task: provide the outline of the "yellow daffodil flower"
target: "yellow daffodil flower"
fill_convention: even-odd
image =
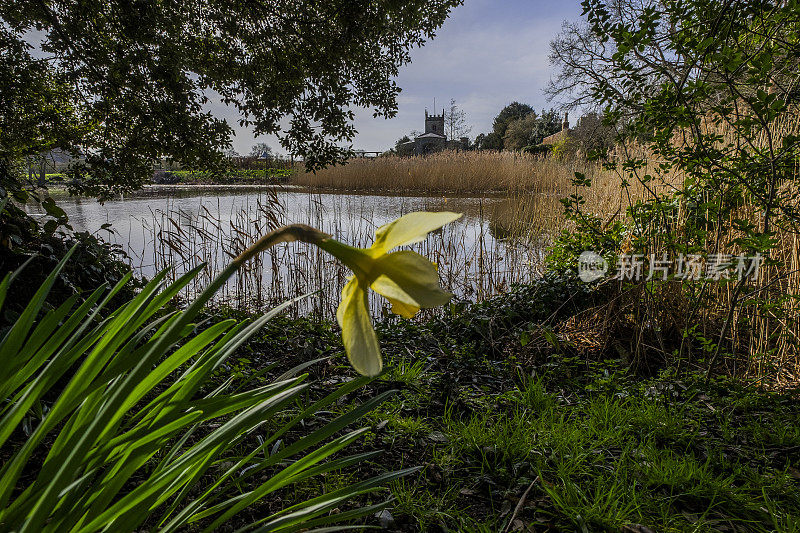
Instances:
[[[437,268],[426,258],[410,250],[390,251],[398,247],[424,241],[429,233],[461,217],[460,213],[444,212],[413,212],[377,229],[373,246],[365,249],[348,246],[311,227],[297,224],[280,228],[263,237],[234,260],[231,268],[238,268],[255,255],[281,242],[301,241],[317,245],[336,257],[352,270],[354,274],[342,291],[342,299],[337,310],[337,320],[341,327],[344,345],[350,363],[361,374],[371,376],[379,374],[382,369],[380,350],[368,309],[368,292],[370,288],[390,300],[393,312],[410,319],[422,308],[430,308],[446,304],[453,295],[440,289]]]
[[[372,325],[368,304],[368,288],[390,300],[393,312],[407,318],[413,317],[421,308],[430,308],[446,304],[453,295],[440,288],[436,266],[424,257],[410,250],[390,251],[397,247],[424,241],[429,233],[461,217],[460,213],[442,212],[413,212],[381,227],[376,232],[376,239],[370,248],[363,249],[348,246],[332,239],[321,242],[319,246],[336,257],[352,270],[354,274],[342,291],[342,299],[337,311],[337,320],[341,327],[346,352],[352,365],[359,373],[369,376],[376,376],[382,370],[382,361],[376,335]]]

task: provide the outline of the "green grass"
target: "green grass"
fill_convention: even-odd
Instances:
[[[562,530],[617,531],[624,525],[643,524],[657,531],[710,531],[727,524],[737,524],[749,531],[794,531],[794,522],[800,515],[800,493],[790,457],[770,454],[771,445],[786,449],[800,447],[796,411],[780,409],[778,404],[770,405],[771,413],[755,424],[748,410],[726,409],[730,397],[723,395],[701,403],[676,401],[643,396],[621,397],[612,392],[564,398],[556,390],[548,391],[542,380],[532,380],[497,398],[497,407],[466,413],[447,407],[439,419],[428,419],[432,429],[440,429],[447,437],[446,443],[436,445],[429,458],[445,482],[403,480],[394,485],[399,511],[410,516],[424,532],[435,524],[455,529],[464,517],[484,527],[501,527],[505,511],[531,486],[520,517],[526,524],[549,524]],[[793,428],[777,431],[777,442],[768,428]],[[390,421],[402,425],[402,417]],[[715,412],[706,405],[718,404]]]
[[[204,171],[170,171],[180,179],[180,183],[236,183],[259,182],[267,180],[280,180],[287,179],[292,174],[291,170],[273,168],[265,170],[261,169],[251,170],[232,170],[219,175]]]
[[[191,171],[187,170],[169,171],[179,178],[179,183],[187,184],[198,183],[220,184],[243,183],[257,183],[267,181],[286,180],[294,171],[285,169],[272,168],[266,170],[260,169],[252,170],[254,169],[231,170],[221,174],[216,174],[205,171]],[[66,179],[66,175],[62,173],[48,173],[45,180],[49,183],[61,183]]]

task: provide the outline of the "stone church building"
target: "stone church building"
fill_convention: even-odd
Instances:
[[[448,140],[445,131],[445,111],[440,115],[430,115],[426,109],[425,114],[425,132],[400,146],[401,155],[425,155],[448,149],[458,150],[466,148],[469,142],[467,138],[456,140]]]
[[[429,115],[426,109],[425,114],[425,132],[413,139],[415,155],[422,155],[432,153],[446,148],[447,142],[447,138],[445,134],[445,127],[444,112],[440,115]]]

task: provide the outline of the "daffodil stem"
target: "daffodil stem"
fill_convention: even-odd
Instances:
[[[186,321],[197,315],[202,308],[230,278],[245,263],[259,253],[270,248],[275,245],[284,242],[300,241],[320,245],[329,239],[329,236],[312,227],[300,224],[295,224],[279,228],[265,235],[236,258],[222,271],[210,283],[193,301],[183,315]]]
[[[278,228],[267,234],[262,237],[233,260],[232,265],[237,269],[256,255],[278,244],[299,241],[317,245],[321,245],[324,241],[330,238],[330,236],[312,227],[301,224],[294,224]]]

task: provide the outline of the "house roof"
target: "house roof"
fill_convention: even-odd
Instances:
[[[430,132],[429,133],[425,133],[416,137],[416,139],[435,138],[440,138],[444,139],[447,138],[443,135],[438,134]]]

